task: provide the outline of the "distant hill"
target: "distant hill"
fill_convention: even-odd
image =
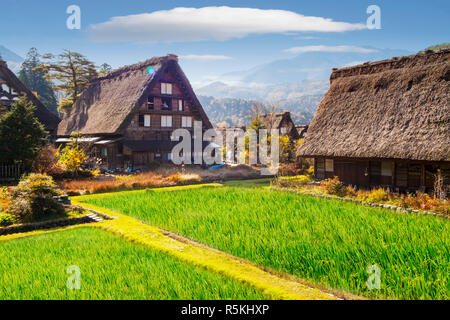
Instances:
[[[251,108],[255,100],[228,98],[218,98],[207,96],[198,95],[198,98],[213,125],[226,122],[229,126],[248,125],[250,119],[249,118]],[[290,111],[294,122],[297,124],[309,124],[312,119],[323,96],[324,95],[306,95],[287,101],[280,101],[280,111],[285,110]]]
[[[379,49],[367,47],[365,52],[304,52],[293,58],[276,60],[247,70],[232,72],[222,75],[220,81],[213,82],[195,90],[211,121],[215,124],[225,121],[231,125],[247,124],[249,110],[254,101],[278,104],[281,110],[290,111],[294,121],[298,124],[308,124],[312,119],[322,98],[328,89],[329,85],[329,77],[333,67],[344,67],[363,63],[369,61],[376,61],[398,56],[410,55],[410,52],[403,50]]]
[[[25,60],[20,56],[14,52],[5,47],[1,45],[0,46],[0,54],[1,58],[7,62],[9,69],[16,73],[20,70],[22,62]]]
[[[402,56],[411,54],[411,52],[405,50],[387,49],[381,49],[369,47],[363,47],[371,52],[323,52],[319,51],[302,53],[293,58],[276,60],[250,69],[227,73],[222,76],[223,82],[227,83],[236,82],[242,85],[250,85],[254,84],[267,85],[290,83],[295,83],[303,81],[312,81],[329,79],[332,69],[359,64],[369,61],[376,61],[391,58],[397,56]]]

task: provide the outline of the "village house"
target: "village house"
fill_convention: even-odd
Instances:
[[[84,90],[65,119],[63,119],[58,128],[58,143],[67,142],[71,133],[76,132],[83,134],[83,139],[93,144],[96,155],[102,159],[105,166],[109,169],[146,166],[153,161],[166,162],[171,160],[171,149],[179,142],[171,141],[171,134],[175,129],[184,128],[192,133],[195,121],[202,121],[202,131],[212,128],[211,124],[195,94],[188,80],[179,65],[177,56],[170,54],[162,57],[155,57],[144,62],[124,67],[92,80],[88,88]]]
[[[402,191],[423,190],[432,190],[435,176],[439,169],[447,179],[445,183],[449,185],[450,164],[450,50],[435,53],[430,51],[414,55],[338,69],[333,69],[330,79],[330,87],[309,127],[307,137],[298,151],[298,156],[314,158],[315,178],[322,179],[337,176],[345,183],[362,187],[383,186]]]
[[[290,141],[294,141],[299,140],[300,136],[294,123],[291,117],[290,112],[285,111],[280,113],[272,113],[264,114],[259,116],[263,125],[268,131],[270,134],[270,130],[274,129],[278,129],[280,134],[289,137]]]
[[[38,98],[36,94],[32,93],[17,77],[8,67],[6,61],[0,60],[0,116],[9,110],[10,110],[12,104],[19,99],[21,95],[26,95],[28,99],[32,102],[35,107],[35,115],[39,121],[43,124],[46,131],[48,131],[51,139],[55,137],[57,128],[60,121],[59,117],[51,112]]]

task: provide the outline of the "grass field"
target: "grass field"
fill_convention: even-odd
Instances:
[[[80,228],[19,239],[0,242],[0,299],[263,299],[263,295],[250,287],[198,267],[191,266],[167,255],[133,243],[101,230],[89,228]],[[66,281],[71,274],[66,273],[67,267],[77,265],[81,271],[81,290],[69,290],[66,286]]]
[[[291,274],[325,286],[371,297],[415,299],[450,299],[450,220],[428,216],[401,213],[345,202],[258,188],[249,188],[240,182],[223,188],[206,188],[166,192],[162,190],[137,193],[120,193],[97,197],[87,197],[85,201],[130,215],[146,222],[166,229],[280,272]],[[369,265],[378,265],[381,270],[381,290],[368,290],[366,282],[369,276],[366,271]]]

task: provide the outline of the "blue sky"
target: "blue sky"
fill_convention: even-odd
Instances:
[[[49,1],[2,0],[0,16],[0,44],[24,57],[29,47],[37,47],[40,53],[56,53],[65,48],[81,52],[98,64],[106,62],[115,67],[138,62],[153,56],[164,55],[170,52],[182,56],[181,64],[192,81],[200,83],[205,76],[215,76],[229,71],[244,70],[273,60],[295,57],[295,50],[287,50],[294,47],[304,47],[325,50],[331,48],[359,48],[366,47],[400,49],[416,52],[430,45],[449,41],[450,26],[448,20],[450,13],[450,0],[412,1],[347,0],[335,1],[330,0],[300,1],[176,1],[172,0],[160,1],[139,0],[117,1],[87,1],[67,0]],[[381,30],[362,29],[360,25],[365,25],[368,15],[365,9],[370,5],[378,5],[381,10]],[[66,28],[67,13],[65,8],[74,4],[81,8],[81,30],[70,30]],[[230,10],[213,9],[182,12],[173,9],[181,7],[194,8],[215,7],[226,6],[234,8]],[[142,26],[136,23],[137,19],[125,16],[152,13],[148,16],[140,16]],[[213,20],[202,20],[209,11],[218,16]],[[117,16],[124,17],[122,22],[104,23]],[[305,22],[298,15],[317,18]],[[131,21],[134,25],[125,30]],[[260,9],[252,12],[249,8]],[[167,24],[162,28],[160,23]],[[235,8],[243,8],[240,12]]]

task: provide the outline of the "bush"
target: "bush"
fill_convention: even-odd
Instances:
[[[301,166],[300,167],[298,163],[292,163],[288,164],[281,164],[278,171],[281,176],[295,176],[299,175],[303,173],[303,170]]]
[[[314,166],[309,166],[306,171],[307,174],[311,176],[315,175],[314,174]]]
[[[350,185],[350,186],[345,187],[345,196],[351,198],[356,198],[358,193],[358,192],[355,187]]]
[[[37,157],[34,162],[33,167],[33,172],[45,173],[49,175],[58,174],[64,171],[58,164],[57,153],[57,149],[53,145],[49,143],[39,152]]]
[[[61,193],[57,190],[52,178],[44,174],[31,174],[22,178],[17,187],[14,188],[9,197],[9,204],[6,212],[14,217],[16,221],[25,222],[29,222],[37,220],[50,215],[63,215],[65,212],[63,205],[53,198]]]
[[[13,224],[14,222],[14,220],[12,216],[8,214],[4,213],[0,213],[0,227],[5,227]]]
[[[376,203],[384,202],[388,200],[388,195],[386,191],[382,188],[377,188],[379,189],[374,189],[365,195],[364,199],[360,199],[367,202]]]
[[[275,181],[275,185],[279,186],[280,187],[296,187],[303,186],[311,182],[312,181],[311,177],[304,175],[296,175],[298,176],[284,177],[278,177]]]
[[[346,189],[342,182],[341,182],[337,176],[336,176],[332,179],[328,179],[321,181],[320,185],[327,194],[334,195],[341,197],[344,197],[346,194]]]
[[[85,169],[80,169],[76,172],[67,170],[56,173],[51,174],[52,178],[57,181],[66,180],[73,180],[91,178],[95,176],[98,172],[93,170],[93,171]]]

